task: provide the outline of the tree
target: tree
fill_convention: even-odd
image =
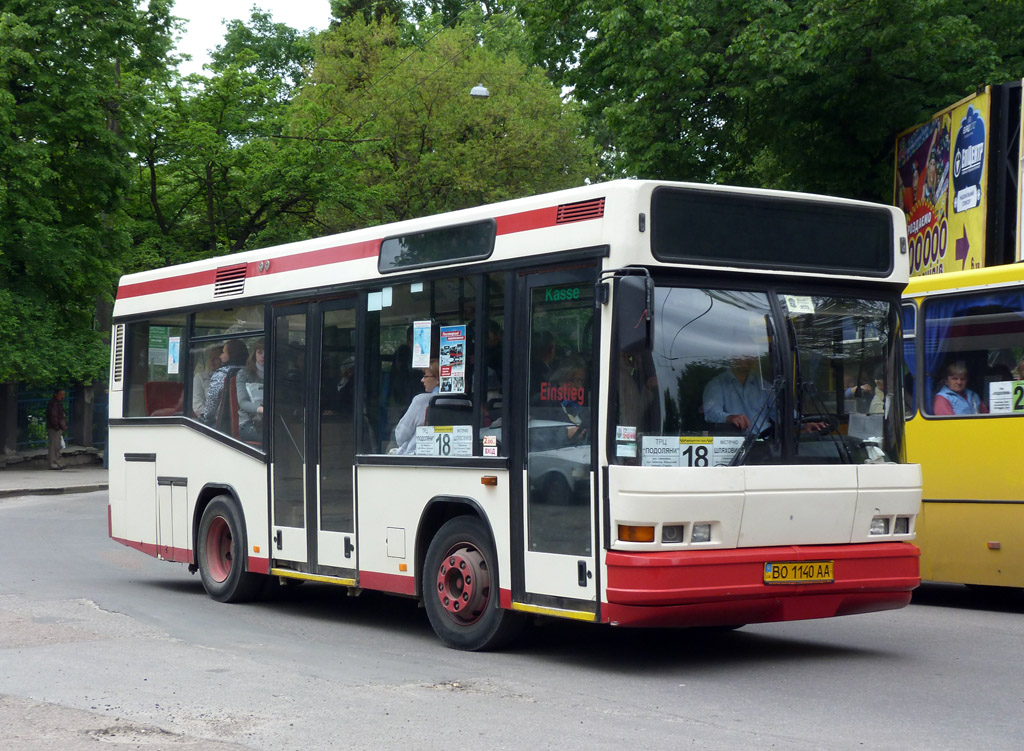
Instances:
[[[1020,14],[980,0],[844,0],[681,0],[672,4],[652,0],[541,0],[517,5],[532,42],[534,61],[549,68],[557,84],[572,87],[594,134],[604,143],[607,173],[800,189],[878,200],[891,198],[892,147],[897,133],[974,90],[981,83],[1021,77],[1021,38],[1005,30],[1021,28]]]
[[[422,47],[403,42],[401,26],[389,20],[368,24],[359,16],[340,23],[320,38],[314,72],[297,99],[291,133],[308,139],[333,157],[330,164],[359,164],[344,182],[332,179],[322,201],[318,216],[336,230],[410,218],[579,184],[592,173],[595,153],[581,133],[582,121],[540,70],[523,64],[513,56],[499,57],[481,45],[468,27],[440,28]],[[469,89],[482,81],[492,92],[488,100],[471,99]]]
[[[312,34],[300,33],[284,24],[275,24],[267,14],[254,10],[247,24],[237,19],[228,23],[224,44],[213,52],[208,75],[194,75],[182,81],[176,78],[153,86],[147,116],[151,126],[138,137],[133,149],[140,160],[132,209],[134,249],[125,271],[193,260],[317,235],[314,192],[319,182],[317,171],[321,164],[308,140],[290,138],[286,133],[288,109],[296,87],[305,80],[312,66]]]
[[[18,380],[39,385],[64,380],[91,380],[106,373],[107,352],[96,323],[97,303],[111,298],[116,278],[116,262],[128,243],[122,207],[130,173],[127,142],[139,124],[141,86],[167,66],[172,26],[168,0],[152,0],[143,8],[134,0],[80,0],[73,4],[47,0],[6,0],[0,13],[0,354],[0,381]]]

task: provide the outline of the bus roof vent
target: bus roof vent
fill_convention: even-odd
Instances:
[[[556,224],[561,224],[594,219],[602,218],[604,213],[605,197],[567,204],[559,205],[557,209]]]
[[[248,265],[244,263],[232,266],[218,268],[216,272],[214,296],[215,298],[240,295],[244,293],[245,281]]]
[[[112,390],[116,391],[121,390],[124,372],[124,354],[125,324],[118,324],[114,326],[113,335],[114,339],[112,361],[112,372],[111,376],[112,386]]]

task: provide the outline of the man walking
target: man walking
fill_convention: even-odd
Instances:
[[[64,465],[60,462],[62,445],[62,435],[67,428],[66,415],[63,405],[65,394],[64,389],[58,389],[53,395],[46,408],[46,424],[48,436],[48,457],[50,470],[64,470]]]

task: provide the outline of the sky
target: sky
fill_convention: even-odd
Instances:
[[[275,22],[283,23],[303,31],[310,27],[321,30],[327,27],[330,17],[330,0],[176,0],[172,14],[187,21],[184,37],[178,41],[177,50],[192,55],[192,61],[181,65],[182,74],[202,72],[202,65],[210,60],[207,51],[222,44],[225,29],[222,21],[239,18],[248,20],[253,4],[270,13]]]

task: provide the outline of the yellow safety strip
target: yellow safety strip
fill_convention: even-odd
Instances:
[[[596,620],[596,614],[588,612],[576,611],[554,608],[538,606],[516,602],[512,602],[512,610],[557,617],[592,622]]]
[[[274,576],[320,582],[340,585],[345,586],[356,586],[356,580],[349,578],[334,577],[310,574],[294,571],[286,569],[272,568],[269,573]]]

